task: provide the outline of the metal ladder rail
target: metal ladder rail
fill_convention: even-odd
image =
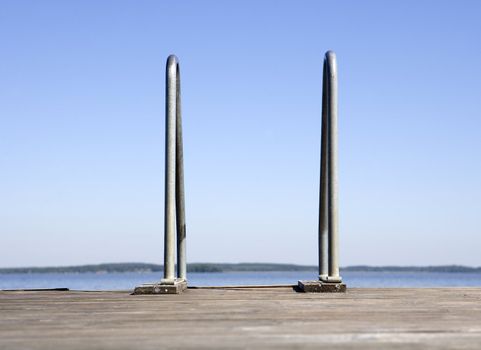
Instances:
[[[186,234],[184,180],[183,153],[182,125],[181,106],[180,71],[178,58],[174,55],[170,55],[167,60],[166,67],[166,136],[165,159],[165,196],[164,219],[164,277],[161,282],[163,284],[174,284],[181,281],[186,281]],[[177,250],[177,276],[175,276],[175,232],[176,230]]]
[[[319,216],[319,280],[322,282],[341,282],[342,278],[339,274],[339,253],[338,204],[338,114],[338,96],[337,65],[336,56],[333,51],[328,51],[325,55],[323,66],[322,114],[321,147],[320,195]]]

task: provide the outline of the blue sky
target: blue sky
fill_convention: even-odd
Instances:
[[[328,48],[337,52],[339,71],[340,203],[341,265],[364,264],[455,264],[481,265],[481,9],[480,1],[47,1],[4,0],[0,2],[0,266],[60,265],[134,261],[163,263],[164,77],[165,58],[175,52],[181,63],[184,120],[188,262],[234,262],[247,261],[316,264],[322,58]]]

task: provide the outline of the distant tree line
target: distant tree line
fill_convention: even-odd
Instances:
[[[434,272],[463,273],[481,273],[481,267],[471,267],[459,265],[452,265],[430,266],[372,266],[360,265],[358,266],[349,266],[342,269],[344,271],[360,271],[389,272]]]
[[[139,273],[146,272],[159,272],[163,271],[163,265],[142,263],[105,263],[103,264],[74,266],[56,267],[38,267],[4,268],[0,268],[0,273],[6,274],[9,273],[116,273],[135,272]],[[219,263],[191,263],[187,265],[187,272],[208,273],[222,272],[275,271],[314,271],[318,268],[314,266],[307,266],[287,264],[259,263],[241,263],[237,264]]]
[[[153,272],[163,272],[163,265],[142,263],[106,263],[102,264],[59,267],[33,267],[11,268],[0,268],[0,274],[21,273],[121,273],[130,272],[134,273]],[[261,263],[238,263],[234,264],[226,263],[189,263],[187,267],[188,272],[206,273],[227,272],[247,272],[292,271],[317,271],[317,266],[312,266],[289,264]],[[432,266],[372,266],[360,265],[341,268],[341,271],[378,272],[420,272],[481,273],[481,267],[471,267],[456,265]]]

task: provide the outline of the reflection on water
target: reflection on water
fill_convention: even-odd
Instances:
[[[90,273],[75,274],[71,273],[62,274],[54,273],[44,274],[0,274],[0,289],[56,288],[64,287],[75,290],[130,290],[139,284],[158,281],[162,278],[162,273],[106,273],[102,274]],[[481,273],[445,273],[423,272],[345,272],[341,274],[348,287],[432,287],[455,286],[481,286]],[[221,273],[188,273],[189,285],[194,286],[248,285],[275,284],[296,284],[298,280],[311,280],[316,279],[315,273],[310,271],[306,272],[243,272]]]

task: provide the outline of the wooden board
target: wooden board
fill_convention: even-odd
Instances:
[[[181,295],[154,295],[134,296],[124,292],[41,292],[0,292],[0,349],[172,349],[176,348],[203,349],[279,348],[319,349],[321,344],[333,349],[437,349],[446,348],[481,349],[481,288],[377,289],[350,289],[344,294],[313,294],[295,293],[289,287],[255,289],[190,289]]]

